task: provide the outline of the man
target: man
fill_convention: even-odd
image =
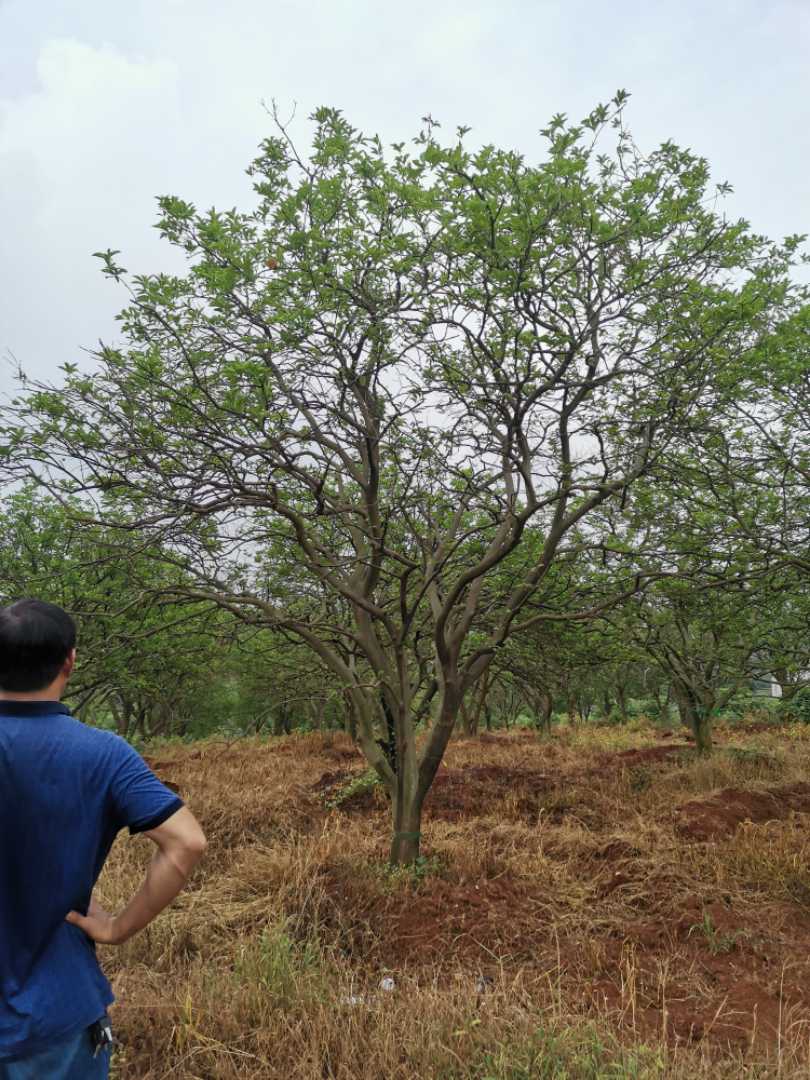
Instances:
[[[137,753],[120,736],[78,723],[60,702],[74,667],[76,632],[72,618],[59,607],[39,600],[21,600],[0,610],[0,1080],[100,1080],[108,1075],[110,1034],[106,1011],[114,996],[96,961],[95,943],[119,945],[148,924],[181,890],[205,847],[205,838],[195,818],[178,797],[156,778]],[[92,891],[117,832],[126,825],[132,833],[144,832],[158,847],[140,889],[119,915],[108,914],[92,899]]]

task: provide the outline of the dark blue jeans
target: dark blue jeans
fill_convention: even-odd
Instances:
[[[105,1046],[94,1058],[94,1049],[89,1029],[85,1030],[29,1057],[9,1062],[0,1062],[0,1080],[107,1080],[109,1070],[110,1048]]]

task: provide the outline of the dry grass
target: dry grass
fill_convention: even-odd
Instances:
[[[424,827],[424,863],[413,871],[391,873],[383,866],[389,833],[387,806],[379,791],[361,793],[332,811],[324,804],[364,766],[345,738],[320,735],[154,749],[149,756],[162,776],[178,784],[205,827],[211,847],[191,887],[168,913],[120,950],[104,950],[103,961],[119,998],[114,1015],[121,1043],[112,1074],[119,1080],[169,1078],[391,1080],[420,1077],[447,1080],[806,1077],[810,1075],[810,849],[805,812],[740,826],[715,840],[697,841],[684,833],[676,807],[725,788],[767,793],[806,779],[810,768],[810,739],[784,731],[723,733],[715,760],[703,763],[638,722],[631,729],[563,729],[550,740],[525,732],[454,742],[430,800]],[[119,841],[99,887],[109,906],[122,905],[137,885],[149,842]]]

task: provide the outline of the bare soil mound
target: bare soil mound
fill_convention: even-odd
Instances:
[[[678,760],[679,756],[690,749],[687,744],[679,743],[602,754],[594,764],[578,771],[553,771],[512,764],[470,764],[460,767],[441,766],[425,802],[425,819],[455,821],[494,814],[508,799],[513,814],[530,821],[545,813],[552,822],[560,822],[567,809],[560,799],[561,794],[592,778],[638,768],[662,766]],[[380,787],[362,787],[344,795],[340,793],[360,774],[359,770],[340,769],[325,771],[311,789],[326,803],[335,802],[343,812],[365,812],[385,807],[385,797]]]
[[[687,802],[678,809],[677,832],[689,839],[703,841],[714,840],[731,835],[742,822],[749,821],[756,824],[787,818],[792,811],[810,813],[810,783],[799,783],[757,791],[729,788],[724,789],[709,798]]]
[[[555,778],[545,772],[534,769],[492,764],[440,770],[428,795],[425,806],[428,817],[450,821],[492,813],[493,805],[507,796],[514,798],[518,811],[529,815],[538,811],[544,797],[555,785]]]
[[[659,745],[611,753],[603,755],[600,761],[600,766],[615,769],[621,769],[644,765],[660,764],[680,755],[689,752],[692,748],[688,743],[678,743],[677,744]]]
[[[463,883],[438,880],[431,883],[430,889],[399,897],[383,910],[374,913],[372,917],[380,960],[388,967],[412,968],[428,966],[471,965],[472,969],[489,968],[497,958],[517,962],[535,958],[538,946],[548,937],[548,926],[538,916],[537,906],[533,901],[531,888],[509,873],[495,878]]]

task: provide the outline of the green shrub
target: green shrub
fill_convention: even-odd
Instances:
[[[714,712],[715,717],[740,721],[761,706],[763,698],[755,696],[750,689],[741,689],[736,692],[723,708]]]
[[[673,702],[662,701],[657,698],[653,697],[649,699],[649,706],[646,715],[651,722],[657,725],[670,726],[673,720],[673,714],[677,714],[677,709]]]
[[[791,699],[782,701],[780,711],[784,715],[789,719],[801,723],[810,725],[810,686],[805,686],[796,692],[796,693]]]
[[[654,699],[647,697],[641,698],[632,698],[627,700],[627,713],[630,718],[635,718],[643,716],[650,717],[653,711],[657,711],[658,707]]]
[[[598,722],[600,725],[611,726],[618,726],[625,722],[619,707],[614,705],[608,714],[602,717]]]

